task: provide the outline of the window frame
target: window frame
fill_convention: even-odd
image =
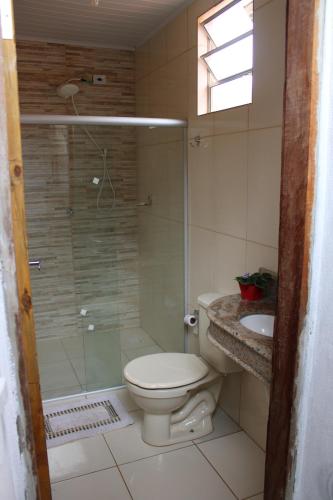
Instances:
[[[205,19],[198,23],[198,27],[202,27],[207,38],[207,45],[214,46],[204,53],[199,55],[199,59],[204,62],[207,72],[207,113],[213,112],[211,109],[211,89],[213,88],[248,75],[253,75],[253,59],[251,68],[242,71],[228,76],[228,77],[221,79],[216,78],[212,69],[206,59],[209,56],[222,51],[228,47],[233,45],[242,40],[254,35],[254,29],[249,30],[231,39],[219,46],[217,46],[205,26],[241,2],[243,0],[232,0],[232,1]],[[233,109],[231,108],[225,108],[220,111],[226,109]],[[248,104],[252,103],[252,97],[251,100]],[[253,6],[254,0],[251,0]]]

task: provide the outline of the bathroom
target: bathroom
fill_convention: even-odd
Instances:
[[[252,339],[243,341],[253,354],[234,353],[220,332],[224,312],[237,302],[247,313],[275,315],[275,289],[268,299],[244,308],[236,277],[261,271],[270,273],[275,283],[278,275],[281,180],[283,141],[287,11],[287,0],[173,0],[161,2],[98,0],[48,1],[14,0],[18,89],[24,174],[24,206],[34,323],[34,341],[22,348],[34,358],[35,341],[37,358],[30,367],[37,377],[28,382],[39,392],[30,403],[39,416],[33,424],[36,439],[39,498],[59,500],[106,498],[113,500],[187,499],[270,500],[267,471],[272,452],[266,453],[272,374],[272,339],[265,337],[252,352]],[[251,43],[251,69],[246,66],[215,79],[208,59],[218,53],[209,25],[239,8],[247,12],[245,27],[235,28],[234,41]],[[99,405],[107,398],[118,423],[102,432],[77,433],[77,438],[66,439],[60,431],[52,444],[51,418],[84,404]],[[165,430],[160,409],[152,416],[147,409],[151,392],[180,389],[178,370],[183,374],[182,386],[191,385],[199,403],[182,402],[184,415],[175,411]],[[215,88],[235,81],[235,75],[244,81],[237,103],[228,103],[235,95],[214,97]],[[200,374],[187,382],[186,365]],[[217,359],[200,375],[202,355],[206,362]],[[165,378],[158,386],[155,374],[161,374],[166,359]],[[204,383],[204,404],[200,398],[202,379]],[[216,45],[233,46],[228,39]],[[236,333],[239,342],[247,328]],[[140,386],[137,373],[146,379]],[[47,454],[43,426],[48,437]]]

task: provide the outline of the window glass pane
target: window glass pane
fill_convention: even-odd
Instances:
[[[215,86],[210,89],[211,95],[211,110],[212,112],[252,103],[252,74]]]
[[[205,60],[216,79],[221,80],[228,77],[247,70],[252,69],[253,63],[252,64],[253,52],[253,36],[251,35],[205,58]]]
[[[216,46],[220,46],[229,41],[253,29],[253,2],[248,0],[243,0],[227,10],[211,21],[204,25],[211,38]]]

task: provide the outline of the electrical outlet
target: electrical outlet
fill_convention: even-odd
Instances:
[[[93,75],[93,84],[96,85],[106,85],[107,82],[106,75]]]

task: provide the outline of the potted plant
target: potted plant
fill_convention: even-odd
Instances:
[[[258,300],[262,299],[266,291],[271,284],[273,279],[272,275],[268,273],[263,273],[257,272],[252,274],[248,273],[241,276],[235,278],[239,285],[242,299],[249,300]]]

